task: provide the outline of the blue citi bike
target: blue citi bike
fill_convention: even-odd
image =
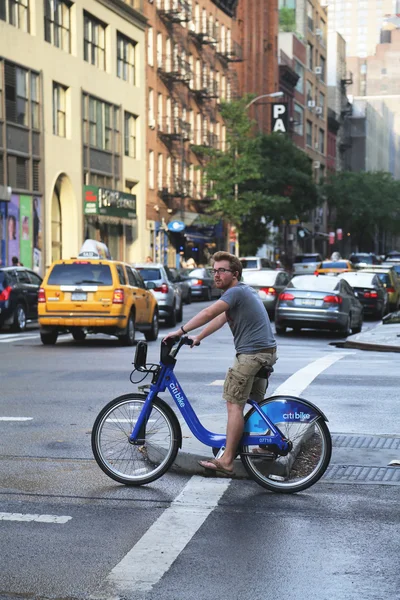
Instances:
[[[153,374],[150,386],[143,386],[143,393],[133,393],[120,396],[108,403],[97,416],[92,431],[92,450],[98,465],[108,476],[122,484],[136,486],[150,483],[163,475],[173,463],[182,444],[182,432],[176,414],[167,402],[158,396],[167,389],[194,436],[204,444],[211,447],[215,456],[222,456],[227,436],[209,431],[202,425],[184,392],[174,372],[178,353],[183,345],[193,345],[189,337],[171,338],[161,343],[160,364],[147,364],[147,343],[140,341],[137,345],[134,361],[135,368],[131,375],[137,371],[146,375]],[[260,485],[274,492],[287,493],[299,492],[315,484],[327,469],[331,457],[332,445],[326,417],[316,406],[306,400],[291,396],[271,396],[258,403],[248,399],[249,409],[245,415],[244,433],[237,452],[249,476]],[[268,379],[273,369],[264,366],[256,375]]]

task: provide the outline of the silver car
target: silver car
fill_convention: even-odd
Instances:
[[[177,322],[181,322],[183,318],[182,297],[182,293],[180,285],[174,282],[174,277],[167,267],[160,263],[136,263],[131,265],[138,270],[145,282],[151,282],[156,286],[150,288],[157,299],[160,319],[164,319],[169,327],[174,327]]]
[[[313,274],[314,272],[322,261],[321,255],[317,253],[311,253],[307,254],[300,254],[295,256],[293,264],[293,271],[296,275],[305,274]]]
[[[363,308],[350,285],[343,279],[330,275],[306,275],[302,276],[295,276],[278,298],[275,314],[275,325],[277,334],[284,334],[288,326],[299,332],[301,328],[324,329],[335,330],[346,336],[352,333],[360,333],[363,322]]]
[[[242,281],[257,291],[267,311],[272,318],[274,316],[277,299],[280,294],[290,281],[290,276],[287,272],[280,270],[263,269],[257,271],[243,270],[242,275]]]

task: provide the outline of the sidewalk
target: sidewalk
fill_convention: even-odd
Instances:
[[[379,324],[371,330],[348,337],[344,342],[334,342],[335,347],[354,348],[363,350],[387,352],[400,352],[400,324],[394,324],[388,325]],[[196,439],[183,420],[179,419],[182,430],[182,449],[179,451],[173,467],[177,472],[204,475],[205,471],[197,462],[201,460],[208,459],[213,456],[211,448],[204,445]],[[225,433],[226,423],[227,418],[226,411],[206,416],[200,415],[199,417],[203,425],[211,431],[218,433]],[[247,478],[248,476],[239,458],[235,463],[234,472],[235,470],[234,478]],[[214,474],[217,476],[225,476],[220,474]]]
[[[354,348],[365,350],[388,352],[400,352],[400,324],[380,324],[372,329],[362,333],[350,336],[343,342],[335,343],[335,347]]]

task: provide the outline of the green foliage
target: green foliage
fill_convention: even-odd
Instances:
[[[282,7],[279,11],[279,25],[280,31],[285,32],[296,32],[296,15],[295,10],[287,7]]]
[[[328,202],[332,216],[332,227],[340,227],[351,233],[353,247],[369,251],[374,247],[374,242],[378,231],[385,231],[393,233],[400,233],[400,182],[394,179],[390,173],[384,172],[351,172],[346,171],[333,174],[324,185],[322,191]]]
[[[311,160],[295,146],[287,136],[280,134],[254,136],[254,123],[248,118],[247,105],[251,100],[250,96],[237,101],[222,104],[221,111],[226,127],[226,152],[203,147],[203,154],[206,158],[204,169],[205,182],[212,187],[212,194],[216,196],[209,208],[208,213],[238,226],[242,251],[254,253],[265,241],[267,234],[267,225],[272,221],[279,225],[283,219],[302,218],[306,212],[316,206],[318,200],[316,187],[312,179]]]

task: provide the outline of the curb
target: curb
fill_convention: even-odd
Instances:
[[[394,346],[386,344],[381,344],[362,342],[355,342],[347,341],[342,344],[335,344],[339,347],[358,349],[370,351],[387,352],[395,352],[400,353],[400,346]]]

